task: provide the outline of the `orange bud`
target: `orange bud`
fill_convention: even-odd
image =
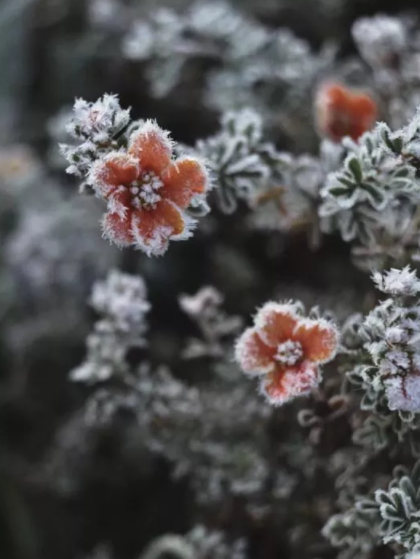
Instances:
[[[332,140],[338,142],[345,136],[350,136],[353,140],[357,140],[361,135],[372,127],[377,117],[377,105],[373,98],[367,94],[347,87],[339,83],[329,82],[321,85],[316,93],[315,102],[315,116],[317,127],[320,133],[328,137]]]

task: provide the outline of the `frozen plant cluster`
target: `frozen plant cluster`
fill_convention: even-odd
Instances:
[[[390,264],[402,265],[418,255],[419,240],[417,207],[420,199],[420,185],[418,176],[416,151],[418,142],[419,114],[418,112],[405,127],[392,133],[385,123],[378,124],[372,132],[366,132],[357,143],[347,138],[342,141],[347,154],[341,167],[327,176],[325,184],[321,191],[322,203],[319,210],[325,232],[338,230],[345,241],[353,243],[355,260],[365,269],[382,268]]]
[[[375,272],[374,277],[375,284],[388,298],[379,303],[365,318],[357,315],[350,317],[343,327],[342,337],[343,349],[347,357],[346,365],[348,378],[351,384],[363,392],[360,409],[369,413],[354,432],[354,440],[358,443],[376,449],[401,444],[407,440],[411,446],[413,452],[417,453],[416,433],[420,425],[420,396],[418,379],[419,341],[419,308],[418,295],[420,291],[420,284],[415,272],[406,267],[400,270],[392,269],[384,273]]]
[[[200,0],[193,3],[182,12],[168,8],[162,8],[152,11],[145,17],[133,18],[131,27],[123,41],[122,50],[127,58],[147,63],[147,76],[150,81],[154,95],[164,97],[179,84],[189,64],[205,59],[220,67],[212,70],[207,75],[206,94],[208,104],[222,110],[251,106],[267,112],[269,99],[274,100],[277,108],[296,109],[305,91],[310,89],[319,71],[330,63],[326,53],[319,55],[312,53],[309,45],[286,28],[271,30],[226,2],[220,1],[210,5]],[[274,114],[274,106],[270,112]]]
[[[242,199],[251,205],[258,192],[265,189],[276,180],[279,154],[272,143],[265,141],[263,134],[263,118],[256,112],[249,108],[238,111],[229,111],[223,114],[220,125],[220,131],[215,135],[197,142],[195,151],[207,160],[210,168],[217,181],[216,194],[220,208],[226,213],[232,213],[237,207],[238,200]]]
[[[122,391],[111,387],[98,388],[85,406],[86,422],[91,425],[107,423],[121,411],[125,410],[133,415],[135,420],[131,432],[152,455],[163,456],[171,464],[173,479],[181,479],[185,476],[190,477],[197,501],[203,506],[220,503],[227,493],[245,498],[249,504],[259,503],[266,483],[272,473],[264,451],[266,443],[264,432],[268,410],[257,401],[253,392],[246,384],[231,387],[229,392],[222,383],[205,390],[187,384],[178,379],[165,367],[154,369],[145,362],[125,380]],[[252,423],[253,427],[252,434],[247,430]],[[96,376],[91,382],[103,380]]]
[[[392,478],[387,488],[374,491],[371,495],[365,497],[357,496],[351,509],[341,514],[333,515],[322,531],[332,544],[341,550],[339,556],[343,558],[360,557],[368,557],[374,548],[380,544],[393,544],[400,552],[398,557],[414,557],[418,553],[420,541],[419,535],[420,495],[419,487],[420,479],[420,464],[418,460],[412,470],[399,466],[394,469]]]
[[[391,16],[384,14],[377,14],[372,17],[359,18],[353,25],[352,32],[356,45],[363,60],[370,66],[375,89],[380,97],[386,111],[389,115],[389,124],[394,127],[401,127],[406,120],[413,117],[416,109],[420,102],[420,82],[419,78],[420,58],[420,48],[417,16],[410,14],[400,17]]]
[[[85,179],[92,164],[112,147],[116,148],[121,147],[117,139],[130,122],[130,109],[123,110],[116,95],[106,94],[95,102],[88,102],[83,99],[76,99],[73,109],[73,118],[66,124],[66,131],[73,140],[72,144],[61,144],[60,148],[62,154],[69,164],[67,168],[67,173],[74,175],[80,179]]]
[[[39,207],[32,206],[22,212],[16,229],[8,236],[4,249],[4,255],[14,283],[22,299],[30,297],[32,306],[44,308],[62,303],[70,293],[83,304],[92,282],[105,273],[116,260],[116,255],[112,247],[104,246],[93,217],[99,219],[100,211],[94,200],[65,199],[55,193],[51,188],[51,192],[39,202]],[[79,292],[74,291],[76,285]]]
[[[18,552],[0,549],[0,557],[34,556],[38,553],[20,553],[33,516],[43,558],[80,559],[94,549],[93,558],[268,559],[273,557],[321,559],[418,559],[420,555],[420,387],[420,20],[411,14],[370,14],[372,3],[321,0],[242,1],[148,0],[64,0],[37,3],[34,24],[24,39],[37,60],[22,75],[30,89],[24,99],[16,95],[17,121],[1,133],[0,160],[0,347],[0,516],[14,532]],[[72,109],[59,109],[77,98]],[[347,48],[351,33],[356,48]]]
[[[141,277],[132,276],[113,270],[108,275],[106,280],[96,283],[91,296],[90,303],[93,308],[101,317],[95,324],[93,331],[86,337],[87,353],[85,361],[70,373],[73,381],[91,383],[104,381],[113,377],[123,376],[128,370],[126,359],[128,350],[137,347],[143,347],[145,343],[144,334],[147,330],[146,315],[150,309],[145,285]]]

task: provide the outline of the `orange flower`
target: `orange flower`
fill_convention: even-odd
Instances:
[[[151,255],[162,255],[166,250],[170,240],[182,240],[191,236],[191,229],[195,222],[192,218],[186,215],[184,211],[190,204],[193,198],[206,192],[209,183],[207,172],[203,164],[193,157],[184,157],[172,161],[172,143],[167,133],[154,122],[147,121],[131,135],[127,151],[111,152],[93,165],[89,179],[97,194],[108,202],[108,211],[103,220],[104,235],[120,246],[133,245]]]
[[[338,83],[333,83],[329,82],[320,86],[316,95],[315,104],[315,114],[317,126],[320,132],[334,141],[339,142],[344,136],[350,136],[353,140],[357,140],[361,135],[372,127],[377,117],[377,106],[375,102],[368,94],[359,92],[346,87]]]
[[[270,402],[276,405],[280,405],[297,396],[305,394],[318,385],[320,380],[319,365],[331,360],[334,356],[338,345],[338,332],[333,324],[323,319],[313,320],[299,316],[294,305],[269,302],[262,307],[255,317],[255,325],[244,332],[236,344],[235,357],[245,374],[261,377],[261,390]]]

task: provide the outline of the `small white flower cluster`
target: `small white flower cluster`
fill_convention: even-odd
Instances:
[[[117,137],[128,125],[130,121],[130,109],[125,110],[120,107],[118,96],[106,94],[95,102],[88,102],[83,99],[77,99],[73,108],[73,118],[66,128],[67,132],[74,141],[73,144],[60,144],[60,151],[68,162],[67,172],[83,179],[94,162],[105,152],[118,147]]]
[[[125,361],[127,350],[134,347],[141,347],[145,345],[144,334],[146,330],[145,316],[150,309],[145,285],[142,278],[128,275],[113,269],[105,281],[97,283],[94,287],[91,299],[91,305],[102,317],[96,322],[93,332],[87,337],[87,356],[85,362],[71,372],[71,380],[92,383],[107,380],[115,375],[127,372],[127,365]]]
[[[221,123],[221,130],[214,136],[197,142],[196,151],[207,160],[210,168],[218,181],[218,187],[216,191],[221,209],[226,213],[231,213],[237,208],[237,199],[245,199],[250,205],[258,189],[266,187],[276,177],[276,166],[278,162],[278,154],[275,149],[274,145],[263,140],[263,123],[259,114],[250,109],[244,109],[240,111],[229,111],[222,116]]]

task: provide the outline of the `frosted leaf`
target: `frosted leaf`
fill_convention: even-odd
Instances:
[[[416,413],[420,413],[420,375],[416,375],[412,374],[405,377],[396,377],[386,380],[385,382],[389,408],[393,410],[407,411]]]
[[[207,160],[218,185],[216,192],[220,206],[227,214],[235,210],[238,199],[245,199],[250,205],[259,187],[269,183],[276,174],[279,155],[272,144],[264,142],[262,138],[262,120],[259,114],[249,109],[234,112],[230,111],[222,115],[220,132],[214,136],[196,143],[196,151]]]

